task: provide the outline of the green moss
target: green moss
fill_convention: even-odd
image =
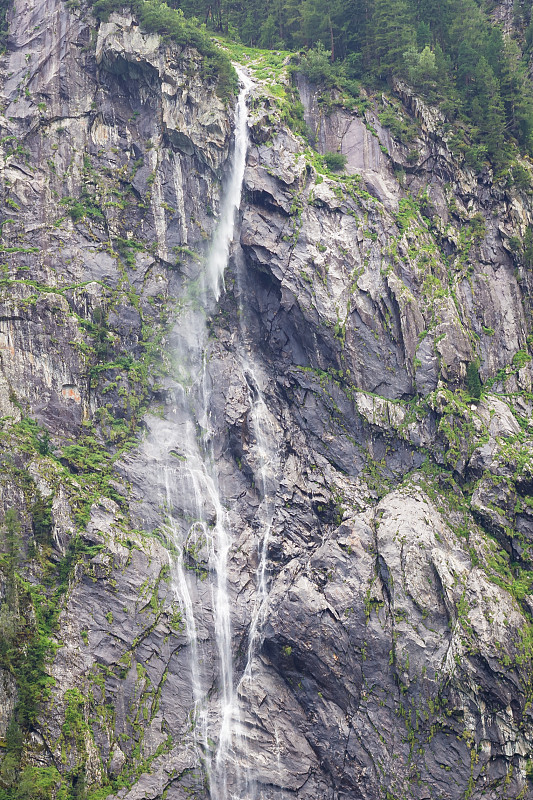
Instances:
[[[77,536],[71,541],[65,557],[56,565],[49,562],[43,578],[44,584],[32,584],[25,580],[19,572],[22,544],[20,524],[17,513],[11,510],[6,513],[4,523],[7,557],[1,566],[6,575],[6,600],[0,610],[0,666],[10,672],[16,680],[17,700],[6,738],[6,754],[0,769],[0,798],[49,798],[53,796],[70,800],[72,783],[63,779],[56,770],[29,767],[21,768],[21,760],[27,735],[35,726],[42,705],[48,698],[53,682],[48,673],[48,664],[56,650],[54,638],[64,597],[68,588],[74,566],[83,557],[95,555],[99,548],[85,546]],[[80,738],[79,709],[84,699],[78,689],[66,693],[67,712],[63,734]]]
[[[387,105],[383,111],[378,114],[378,118],[382,126],[389,128],[393,136],[405,144],[411,142],[417,134],[417,130],[415,126],[408,122],[401,112],[397,105]]]
[[[71,786],[55,767],[46,767],[26,766],[21,772],[15,789],[0,789],[0,800],[52,800],[71,800],[76,796],[71,793]]]
[[[146,250],[146,245],[133,239],[118,238],[113,240],[113,243],[115,248],[124,262],[128,267],[135,268],[135,253]]]
[[[72,740],[76,745],[78,756],[83,756],[85,753],[85,736],[89,729],[83,714],[86,700],[85,696],[76,688],[65,691],[64,700],[66,704],[64,722],[61,729],[63,737],[68,740]]]
[[[97,201],[87,192],[83,192],[81,197],[78,199],[71,197],[64,198],[60,201],[60,205],[66,206],[69,214],[74,223],[80,222],[87,217],[94,219],[103,219],[103,214]]]
[[[512,361],[512,365],[518,369],[522,368],[531,361],[531,356],[527,351],[523,350],[519,350],[513,357]]]

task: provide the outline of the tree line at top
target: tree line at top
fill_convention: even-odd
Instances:
[[[514,139],[522,150],[533,156],[533,85],[529,71],[533,49],[533,21],[531,0],[514,0],[513,36],[506,36],[491,16],[497,3],[486,0],[213,0],[212,0],[167,0],[168,4],[182,9],[186,16],[195,16],[211,28],[236,37],[244,44],[269,49],[299,50],[313,47],[322,57],[325,82],[337,77],[363,81],[372,85],[390,81],[395,77],[405,78],[432,102],[439,102],[450,120],[462,119],[469,124],[476,148],[469,156],[479,164],[487,156],[500,169],[509,159],[509,138]]]

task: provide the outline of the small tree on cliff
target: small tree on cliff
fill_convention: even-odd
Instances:
[[[481,397],[482,385],[479,374],[478,361],[468,362],[466,373],[467,390],[471,398],[478,399]]]

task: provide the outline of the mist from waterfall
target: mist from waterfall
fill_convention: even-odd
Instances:
[[[173,590],[180,611],[187,654],[185,665],[190,672],[191,714],[186,740],[192,759],[201,766],[211,800],[258,800],[258,783],[246,730],[247,690],[251,686],[268,607],[267,558],[275,505],[275,483],[280,457],[275,444],[279,439],[279,423],[268,409],[263,396],[265,380],[247,341],[246,312],[240,304],[237,358],[244,385],[248,385],[249,456],[259,497],[253,528],[256,539],[257,568],[250,603],[250,616],[245,651],[245,665],[238,681],[235,675],[232,646],[232,605],[228,574],[233,544],[233,534],[219,484],[216,457],[216,432],[210,414],[213,386],[208,367],[208,316],[212,314],[224,285],[224,275],[231,253],[235,252],[240,297],[243,271],[242,253],[234,242],[237,216],[240,205],[248,144],[248,116],[246,100],[253,82],[238,68],[241,87],[235,111],[235,142],[231,167],[222,197],[217,226],[203,271],[195,280],[185,279],[179,323],[174,327],[170,343],[175,362],[172,404],[159,424],[159,441],[176,457],[161,467],[166,531],[174,555],[172,561]]]
[[[235,112],[235,141],[230,173],[225,185],[216,229],[202,275],[197,282],[186,284],[185,301],[173,334],[172,348],[175,353],[177,386],[174,391],[173,432],[166,432],[170,441],[179,429],[178,462],[166,469],[164,477],[167,534],[176,552],[173,563],[173,587],[182,617],[184,634],[188,645],[193,713],[189,737],[198,759],[203,764],[210,797],[217,800],[245,800],[240,790],[245,772],[235,756],[235,741],[239,736],[240,708],[234,681],[231,610],[228,582],[228,568],[232,538],[218,482],[214,444],[215,436],[209,414],[211,385],[206,363],[207,319],[221,293],[234,235],[236,218],[240,204],[248,144],[248,115],[246,101],[252,83],[244,71],[237,68],[241,86]],[[207,595],[214,619],[215,654],[207,639],[208,613],[203,606]],[[251,630],[258,631],[260,611],[263,607],[264,577],[258,581],[260,585]],[[256,397],[250,399],[253,428],[258,430]],[[205,567],[204,581],[194,574],[200,553]],[[215,673],[210,675],[208,665],[214,655]],[[264,576],[265,556],[261,555],[261,572]],[[200,602],[198,593],[203,593],[204,602]]]
[[[280,441],[280,433],[279,424],[266,405],[260,385],[259,375],[251,361],[244,357],[243,361],[244,371],[250,390],[251,417],[251,430],[255,439],[254,456],[260,496],[260,503],[256,516],[258,526],[256,583],[254,600],[248,634],[247,657],[245,668],[236,690],[237,720],[241,721],[246,695],[247,684],[252,685],[254,678],[254,666],[256,658],[261,649],[263,629],[268,613],[268,580],[267,565],[268,551],[274,516],[276,492],[275,487],[279,469],[279,452],[276,443]],[[253,766],[250,762],[246,740],[241,736],[239,744],[245,756],[241,779],[245,793],[240,795],[247,800],[259,800],[257,779]],[[245,318],[244,309],[241,309],[241,321]],[[277,751],[279,746],[276,738]]]
[[[235,217],[240,205],[249,138],[248,125],[247,96],[252,86],[252,82],[246,73],[241,69],[237,67],[241,88],[237,103],[235,117],[235,145],[232,169],[229,178],[217,226],[209,254],[206,269],[207,283],[217,301],[223,288],[224,274],[229,259],[230,248],[234,235]]]

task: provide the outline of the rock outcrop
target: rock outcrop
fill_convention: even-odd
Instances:
[[[219,301],[209,298],[201,277],[231,169],[233,111],[200,76],[200,55],[143,32],[126,10],[99,25],[85,8],[69,8],[59,0],[16,0],[1,69],[0,141],[2,256],[0,333],[1,501],[5,516],[0,619],[0,737],[14,713],[23,733],[18,766],[29,775],[52,775],[50,797],[66,789],[130,799],[205,797],[395,800],[532,798],[533,476],[532,449],[531,282],[520,244],[533,219],[532,191],[472,170],[453,151],[446,119],[399,83],[392,98],[370,96],[352,110],[323,98],[300,77],[299,91],[318,154],[283,124],[274,97],[258,78],[251,93],[250,138],[238,229]],[[27,653],[44,641],[42,696],[29,706]],[[347,156],[346,172],[329,172],[319,154],[340,150]],[[468,378],[479,373],[484,392],[477,398]],[[10,779],[5,755],[0,782]]]

